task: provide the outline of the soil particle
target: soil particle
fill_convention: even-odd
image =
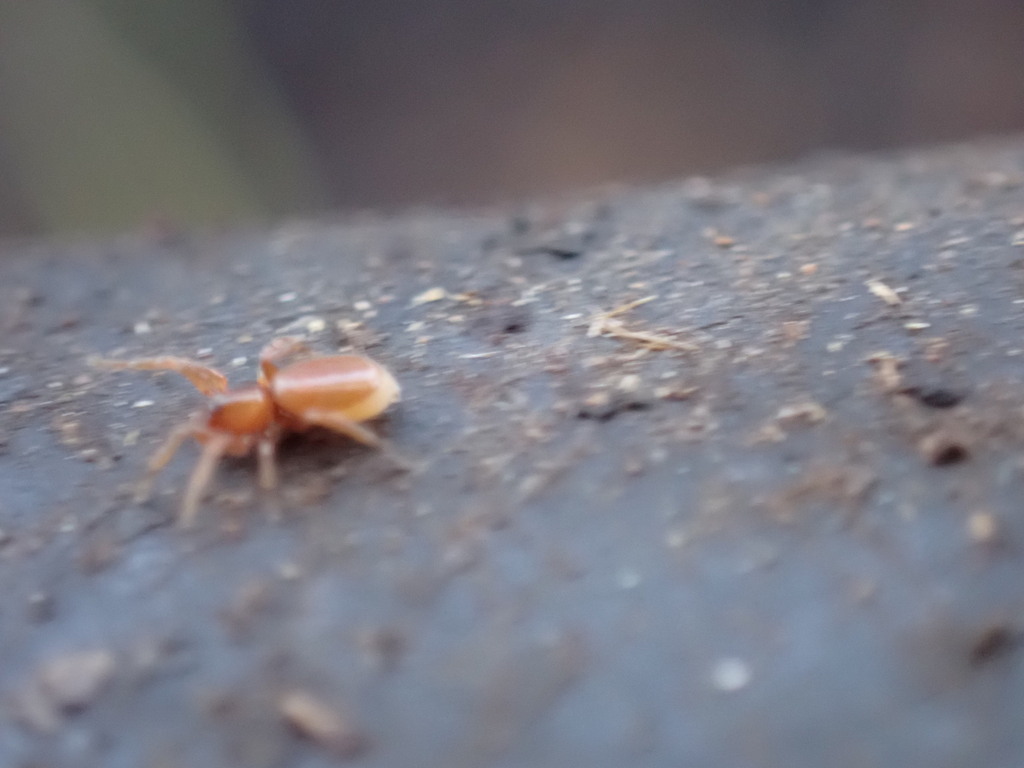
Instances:
[[[16,716],[28,726],[41,733],[53,733],[60,727],[64,715],[80,711],[92,704],[112,678],[115,668],[115,656],[104,648],[71,652],[50,658],[37,667],[32,677],[12,698]]]
[[[965,393],[940,387],[929,388],[909,387],[901,390],[901,394],[909,395],[922,404],[931,408],[942,409],[952,408],[958,405],[964,400]]]
[[[97,649],[70,653],[50,659],[39,668],[37,682],[53,704],[63,710],[74,710],[87,706],[96,698],[111,678],[115,668],[115,657],[109,650]]]
[[[368,736],[344,709],[330,704],[309,692],[301,689],[295,689],[285,693],[279,698],[278,709],[284,721],[301,735],[340,759],[354,759],[370,747]]]
[[[972,664],[979,665],[989,662],[1014,650],[1019,644],[1021,640],[1021,634],[1012,627],[1004,623],[997,623],[987,627],[979,633],[970,649],[970,660]]]
[[[970,451],[962,438],[944,431],[939,431],[925,436],[918,442],[918,449],[927,462],[935,466],[946,466],[960,463],[968,459],[970,455]]]

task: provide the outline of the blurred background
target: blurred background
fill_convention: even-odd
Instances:
[[[0,234],[102,233],[155,225],[205,226],[358,208],[394,209],[417,204],[481,204],[605,183],[655,181],[747,163],[786,160],[824,149],[874,149],[1020,131],[1024,126],[1024,4],[1018,0],[314,0],[0,0]]]

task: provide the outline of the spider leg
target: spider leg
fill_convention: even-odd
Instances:
[[[397,466],[404,470],[412,469],[413,465],[394,451],[390,445],[371,430],[361,424],[338,413],[319,409],[310,409],[302,413],[301,421],[304,425],[322,427],[347,436],[363,444],[378,450]]]
[[[368,446],[378,449],[384,448],[384,441],[370,429],[338,413],[319,409],[308,409],[301,414],[301,421],[306,425],[323,427],[335,432],[345,435]]]
[[[264,511],[270,520],[275,522],[281,520],[281,510],[276,491],[279,483],[276,458],[276,445],[279,438],[279,434],[266,434],[259,439],[256,445],[259,483],[261,489],[267,493],[263,498]]]
[[[198,416],[194,416],[187,421],[174,427],[157,450],[148,460],[146,473],[138,483],[134,497],[135,503],[140,504],[145,502],[150,496],[154,480],[158,474],[171,460],[186,440],[196,432],[198,427]]]
[[[229,447],[232,439],[230,435],[214,434],[209,439],[204,446],[200,457],[190,477],[184,497],[178,522],[181,528],[187,528],[191,526],[198,510],[198,506],[203,494],[209,485],[217,465]]]
[[[296,354],[310,351],[305,341],[298,337],[289,336],[274,339],[264,346],[259,355],[259,362],[261,374],[261,382],[265,383],[276,374],[279,362],[283,359]]]
[[[276,461],[276,438],[269,436],[265,436],[260,438],[257,444],[258,475],[260,488],[267,491],[274,491],[278,485],[278,475]]]
[[[218,371],[193,360],[172,356],[161,356],[150,358],[140,358],[125,360],[116,360],[97,358],[90,360],[92,366],[115,370],[132,370],[171,371],[183,375],[203,394],[208,396],[225,392],[228,388],[227,378]]]

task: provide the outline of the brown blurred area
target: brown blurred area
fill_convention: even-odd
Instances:
[[[82,168],[30,160],[51,156],[26,138],[25,122],[0,115],[0,226],[11,232],[98,228],[131,227],[162,215],[186,224],[352,208],[392,208],[422,203],[482,203],[612,182],[655,181],[747,163],[789,159],[823,149],[881,148],[1019,131],[1024,125],[1024,5],[1017,0],[591,0],[386,0],[374,3],[331,0],[207,0],[205,9],[220,5],[217,19],[196,20],[197,0],[168,1],[158,17],[125,1],[95,0],[96,17],[154,78],[140,87],[171,82],[176,113],[190,112],[189,130],[143,142],[130,169],[107,174],[98,160],[81,180]],[[176,196],[187,197],[188,175],[148,201],[149,181],[159,186],[161,168],[130,176],[148,154],[174,159],[194,146],[196,124],[214,157],[228,156],[221,175],[192,182],[239,199],[223,205],[206,202],[195,216]],[[111,195],[112,210],[78,207],[69,215],[49,204],[55,188],[26,182],[37,174],[61,175],[59,190],[87,182],[94,196],[118,185],[132,187],[129,203]],[[5,99],[3,66],[15,67],[18,59],[0,54],[0,103],[6,111],[32,102]],[[111,111],[133,99],[97,77]],[[233,72],[211,92],[203,93],[222,66]],[[225,59],[217,28],[232,41],[235,58]],[[213,174],[218,164],[202,158],[193,164]],[[67,112],[67,131],[74,132],[75,115]],[[0,37],[8,29],[0,11]],[[84,139],[74,158],[90,148]]]

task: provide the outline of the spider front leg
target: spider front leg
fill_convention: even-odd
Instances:
[[[227,379],[222,373],[199,362],[174,356],[162,356],[150,358],[140,358],[125,360],[94,358],[89,361],[93,366],[114,370],[172,371],[183,375],[203,394],[208,396],[226,392],[228,388]]]
[[[134,497],[135,503],[141,504],[148,500],[151,494],[154,480],[159,473],[171,460],[186,440],[197,433],[200,429],[200,422],[205,414],[196,414],[187,421],[173,428],[161,445],[148,461],[147,470],[144,476],[138,483]]]
[[[204,444],[202,452],[190,477],[184,497],[178,521],[179,528],[189,528],[193,524],[197,513],[199,504],[212,479],[218,463],[231,446],[232,436],[214,432]]]

